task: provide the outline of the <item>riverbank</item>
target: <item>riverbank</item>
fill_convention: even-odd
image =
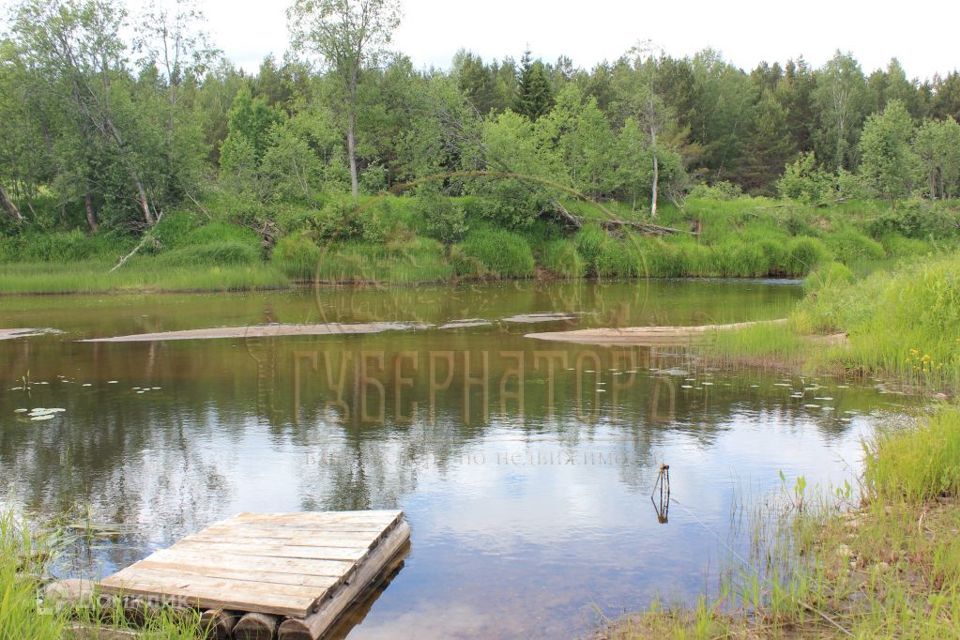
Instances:
[[[848,510],[849,487],[821,499],[812,499],[802,487],[786,488],[778,509],[761,513],[750,563],[739,566],[721,588],[721,596],[711,601],[702,598],[696,607],[669,608],[657,603],[644,613],[628,616],[604,629],[596,638],[607,640],[629,640],[652,637],[669,638],[903,638],[934,639],[954,637],[960,624],[960,443],[960,410],[946,407],[913,427],[901,425],[880,434],[868,445],[859,506]]]
[[[937,202],[901,203],[851,202],[821,207],[780,200],[744,197],[727,200],[690,197],[682,208],[665,207],[653,226],[646,216],[620,204],[568,203],[573,222],[542,217],[520,226],[502,227],[491,214],[497,203],[477,198],[422,199],[417,197],[371,196],[349,206],[336,199],[321,208],[271,212],[266,207],[251,220],[226,210],[173,211],[140,238],[110,231],[90,235],[79,230],[26,231],[0,239],[0,294],[259,290],[291,287],[298,282],[401,285],[508,279],[623,279],[655,277],[803,277],[833,261],[861,274],[904,258],[918,258],[951,250],[957,243],[956,212]],[[122,256],[131,257],[114,270]]]
[[[715,600],[702,599],[696,607],[672,609],[655,604],[647,613],[628,616],[603,631],[599,637],[614,640],[653,637],[676,638],[895,638],[951,638],[960,623],[960,416],[955,406],[945,406],[931,415],[921,416],[916,425],[894,424],[865,445],[865,472],[859,482],[861,503],[850,509],[850,484],[836,494],[809,498],[801,485],[785,489],[783,499],[758,511],[753,553],[749,563],[741,563]],[[719,362],[791,362],[807,370],[886,380],[888,384],[926,393],[953,393],[960,378],[960,284],[960,256],[947,256],[879,271],[859,281],[834,264],[812,275],[806,284],[808,292],[785,326],[756,325],[739,331],[718,333],[705,355]],[[810,339],[821,339],[820,348],[810,348]]]

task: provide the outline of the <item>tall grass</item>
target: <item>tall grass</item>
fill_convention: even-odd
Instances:
[[[905,500],[911,503],[918,504],[944,496],[960,496],[960,409],[949,408],[933,416],[920,427],[896,430],[887,430],[878,435],[867,447],[865,483],[873,499],[894,502]]]
[[[849,348],[833,356],[848,368],[866,373],[885,372],[917,383],[931,386],[954,385],[960,380],[960,254],[911,264],[904,264],[891,271],[878,272],[862,281],[831,283],[812,292],[802,304],[796,315],[797,325],[810,331],[843,331],[849,335]]]
[[[460,248],[464,255],[479,261],[490,275],[503,278],[518,278],[529,277],[534,274],[535,262],[531,248],[526,239],[518,234],[501,229],[480,228],[468,233]]]
[[[315,277],[322,282],[349,283],[393,283],[406,284],[444,281],[453,277],[453,268],[446,259],[443,244],[423,237],[411,241],[376,245],[359,242],[352,242],[328,245],[321,253],[316,266]]]
[[[87,262],[71,264],[37,263],[0,265],[0,293],[10,294],[51,293],[88,293],[142,291],[223,291],[272,289],[290,286],[290,280],[274,266],[262,264],[225,266],[198,265],[189,267],[158,263],[156,258],[133,259],[123,268],[113,273],[108,273],[111,263]]]
[[[0,640],[61,640],[75,635],[67,633],[67,629],[78,623],[90,632],[82,637],[98,637],[98,631],[128,629],[133,628],[118,598],[104,604],[99,601],[80,603],[49,602],[42,600],[43,586],[49,581],[48,566],[62,549],[65,538],[55,527],[45,532],[38,529],[32,529],[21,519],[9,512],[0,512]],[[156,610],[150,609],[141,624],[136,625],[137,636],[149,640],[194,640],[200,636],[199,611],[162,609]]]
[[[65,617],[43,613],[38,605],[38,595],[46,569],[47,550],[39,545],[26,527],[9,513],[0,513],[0,637],[5,639],[46,640],[61,639],[65,625]]]

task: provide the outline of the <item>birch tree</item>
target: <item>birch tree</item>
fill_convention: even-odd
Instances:
[[[356,129],[360,75],[365,68],[378,65],[385,57],[393,33],[400,21],[400,8],[398,0],[295,0],[287,12],[288,26],[295,50],[318,57],[320,63],[336,76],[343,94],[343,106],[345,111],[347,148],[353,198],[359,197]]]

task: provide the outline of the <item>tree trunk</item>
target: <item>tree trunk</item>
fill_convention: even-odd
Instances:
[[[347,139],[351,181],[351,186],[352,194],[355,199],[359,197],[359,187],[355,143],[355,125],[356,115],[352,106],[348,118],[348,124]]]
[[[16,204],[10,199],[5,189],[0,184],[0,204],[18,223],[23,221],[23,216]]]
[[[84,201],[87,221],[92,233],[96,233],[98,230],[98,225],[95,211],[93,205],[93,200],[91,195],[89,192],[85,194]]]
[[[134,170],[130,169],[130,173],[138,191],[139,203],[144,216],[145,221],[149,227],[155,223],[155,219],[149,205],[149,203],[146,192],[140,179]]]
[[[656,129],[652,129],[651,134],[653,157],[653,169],[651,195],[651,218],[656,218],[657,214],[659,179],[659,168],[656,144]]]

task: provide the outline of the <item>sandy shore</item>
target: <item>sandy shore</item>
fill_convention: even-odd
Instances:
[[[10,329],[0,329],[0,341],[37,336],[53,332],[52,330],[46,329],[24,328],[14,328]]]
[[[526,338],[577,344],[588,344],[618,346],[625,345],[679,345],[688,344],[699,337],[718,331],[736,330],[763,324],[786,324],[787,318],[775,320],[693,326],[663,326],[585,329],[579,330],[535,333],[526,334]]]
[[[372,334],[390,331],[423,329],[429,326],[411,323],[380,322],[376,323],[347,324],[335,323],[311,324],[279,324],[199,329],[88,339],[80,342],[117,343],[216,339],[305,336]]]

